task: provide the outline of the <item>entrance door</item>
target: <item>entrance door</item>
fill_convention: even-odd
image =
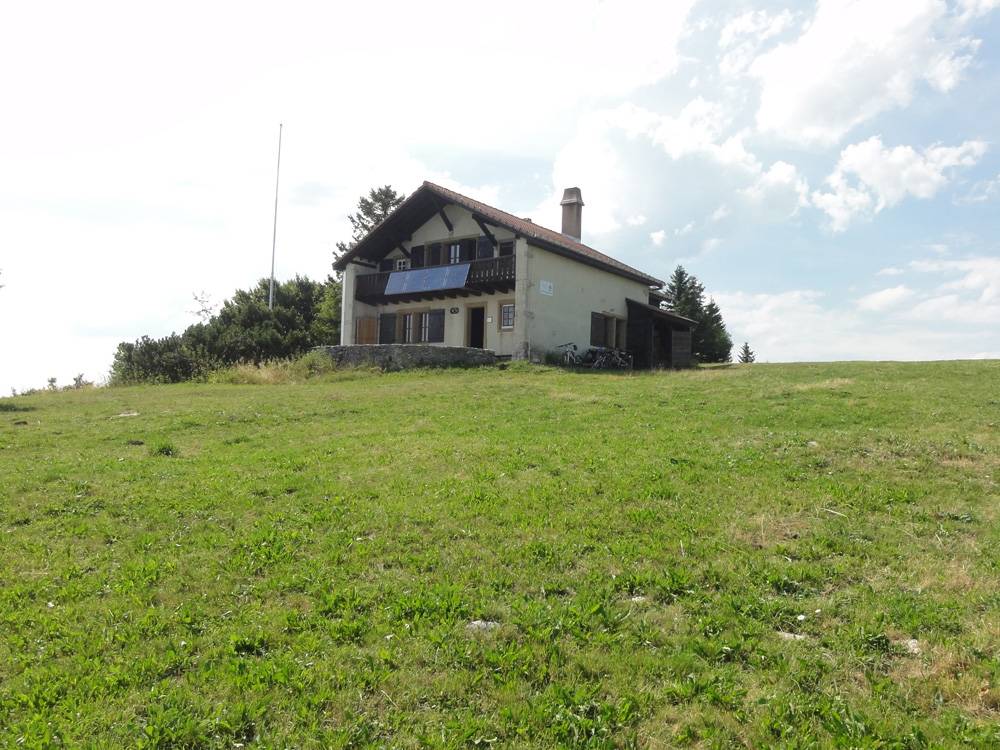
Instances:
[[[484,348],[485,342],[485,308],[481,307],[468,308],[469,318],[469,346],[473,348]]]

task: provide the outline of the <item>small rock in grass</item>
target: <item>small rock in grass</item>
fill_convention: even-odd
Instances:
[[[781,638],[786,640],[801,641],[806,639],[806,636],[801,634],[792,633],[784,631],[777,631],[777,635]]]
[[[126,444],[130,446],[141,446],[145,444],[143,440],[135,439],[126,440]]]
[[[796,617],[797,621],[801,622],[807,620],[806,615],[802,614],[801,614]]]
[[[814,448],[819,447],[819,443],[815,440],[811,440],[807,442],[807,446],[811,448]]]
[[[139,416],[139,413],[135,411],[127,411],[118,414],[111,418],[123,418]]]
[[[911,638],[903,641],[902,644],[909,654],[914,655],[919,655],[921,652],[921,646],[919,640]]]
[[[54,608],[55,606],[54,602],[50,601],[48,602],[47,603],[47,607],[50,608]]]
[[[647,601],[647,597],[643,595],[635,595],[630,597],[630,601],[637,603],[642,603]]]
[[[471,632],[488,632],[500,627],[500,623],[495,621],[477,619],[467,624],[466,629]]]

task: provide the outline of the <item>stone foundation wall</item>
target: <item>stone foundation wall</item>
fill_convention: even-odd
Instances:
[[[339,367],[376,367],[384,371],[395,371],[413,368],[430,367],[471,367],[492,365],[496,364],[497,358],[493,351],[474,348],[419,345],[415,344],[387,344],[383,345],[346,345],[321,347],[317,350],[325,351]]]

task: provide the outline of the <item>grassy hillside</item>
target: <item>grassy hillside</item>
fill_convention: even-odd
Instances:
[[[1000,362],[763,366],[628,376],[564,373],[543,368],[379,375],[352,372],[320,383],[273,386],[183,385],[50,394],[0,401],[0,745],[31,747],[52,743],[168,747],[293,747],[812,746],[899,747],[1000,745]]]

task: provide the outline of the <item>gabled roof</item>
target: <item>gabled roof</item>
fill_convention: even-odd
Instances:
[[[336,261],[335,268],[342,270],[350,261],[360,257],[382,258],[402,241],[407,240],[414,229],[440,210],[443,205],[452,204],[460,206],[479,216],[486,223],[505,228],[541,247],[573,259],[652,286],[661,287],[664,282],[627,265],[562,233],[546,228],[430,182],[425,181],[417,190],[349,251]]]

